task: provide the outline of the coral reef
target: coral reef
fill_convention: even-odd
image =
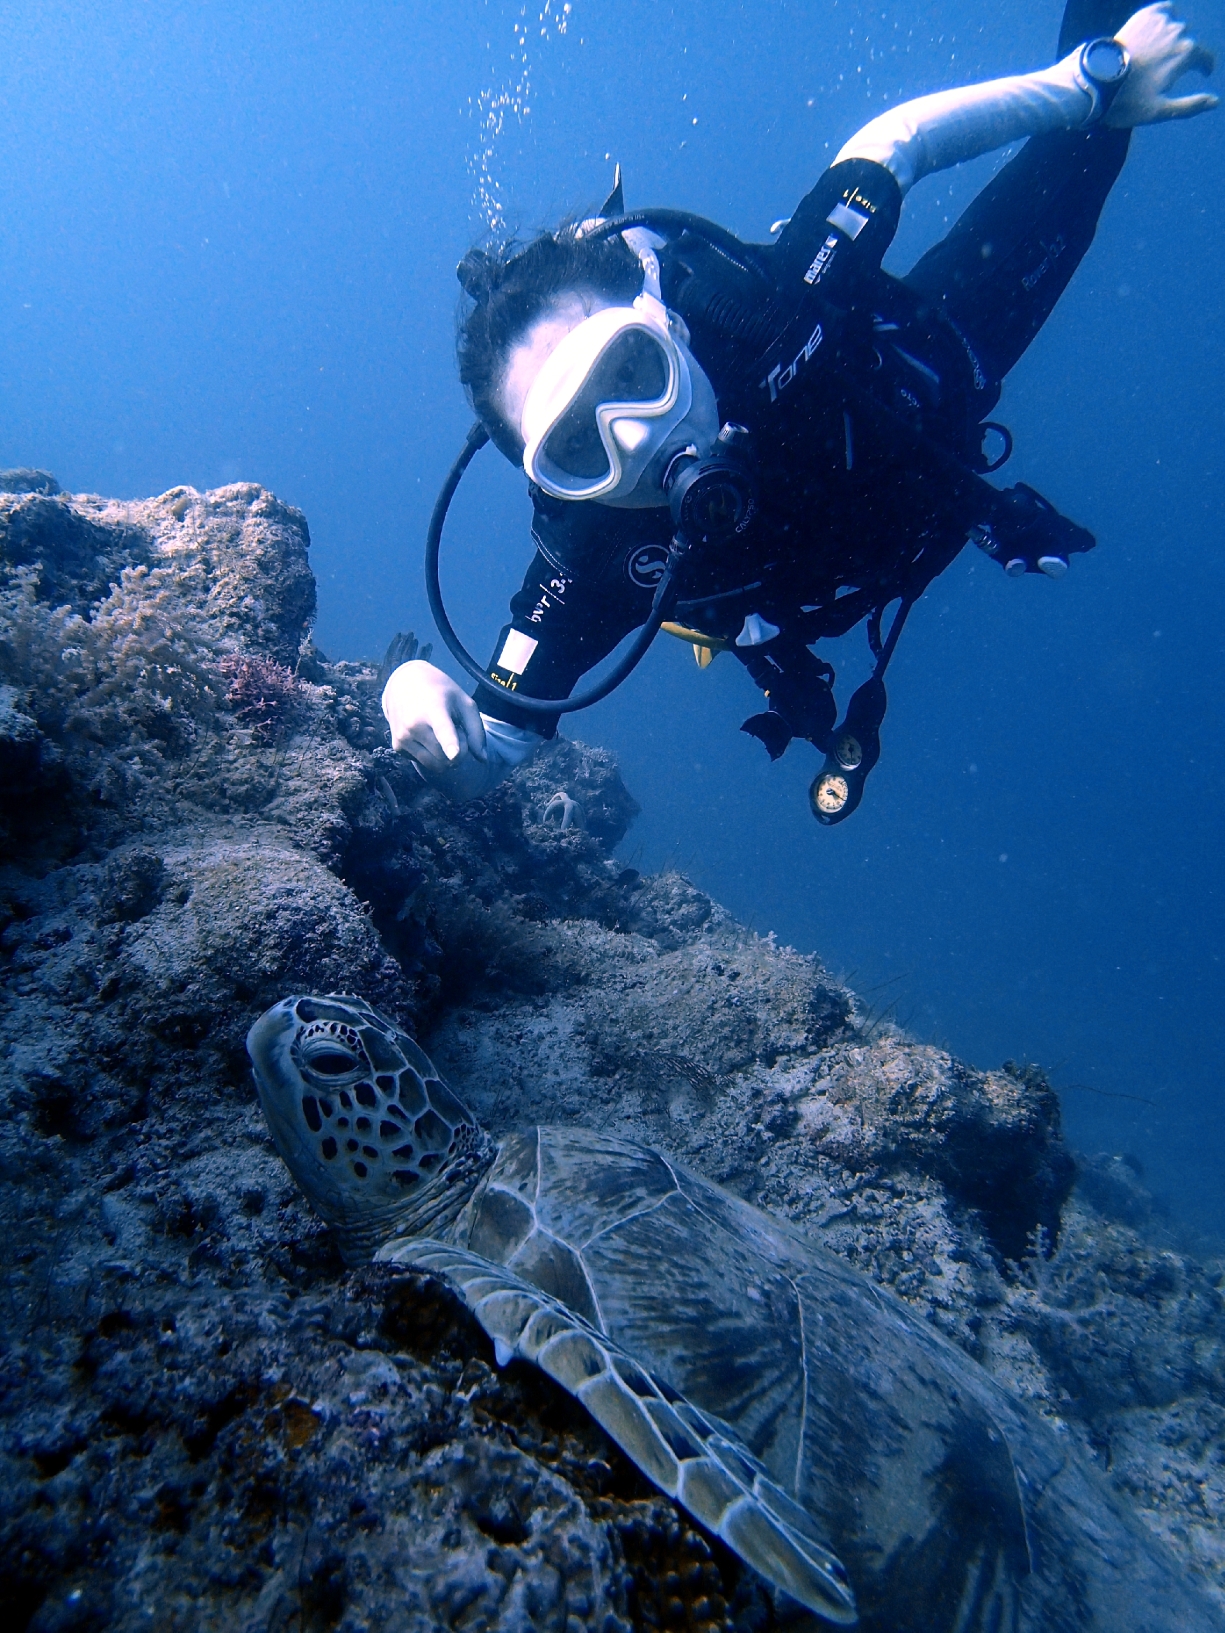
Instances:
[[[452,810],[387,748],[376,665],[329,662],[309,641],[314,595],[304,518],[251,484],[126,503],[63,494],[45,472],[0,472],[0,1208],[8,1249],[0,1430],[0,1599],[17,1629],[305,1629],[763,1627],[773,1612],[732,1558],[651,1491],[597,1429],[544,1379],[515,1365],[502,1371],[469,1318],[430,1282],[380,1269],[348,1274],[276,1159],[255,1105],[242,1038],[258,1012],[291,990],[355,990],[412,1027],[493,1130],[540,1119],[599,1125],[658,1146],[793,1221],[912,1303],[1057,1425],[1225,1608],[1225,1314],[1221,1265],[1188,1249],[1154,1211],[1131,1165],[1113,1156],[1074,1163],[1060,1135],[1057,1097],[1033,1068],[979,1072],[879,1021],[816,961],[748,932],[679,874],[643,877],[612,855],[637,811],[608,754],[561,739],[485,801]]]

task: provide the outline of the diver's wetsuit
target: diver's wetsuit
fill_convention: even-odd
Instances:
[[[953,559],[982,515],[983,489],[964,472],[985,470],[982,422],[998,400],[1002,380],[1039,330],[1092,240],[1101,209],[1126,155],[1129,133],[1100,128],[1032,138],[904,280],[882,273],[881,260],[896,231],[902,196],[892,173],[868,159],[852,159],[829,168],[771,246],[743,246],[744,266],[685,232],[659,249],[664,301],[689,326],[691,348],[715,387],[721,418],[751,431],[759,480],[759,507],[731,544],[703,553],[683,585],[676,620],[731,644],[780,716],[778,733],[760,732],[773,754],[798,734],[826,749],[835,715],[827,668],[808,649],[817,639],[842,633],[896,596],[908,601]],[[631,510],[553,499],[533,486],[535,555],[499,642],[477,705],[489,716],[551,736],[556,721],[516,710],[512,693],[561,698],[647,616],[674,529],[668,509]],[[765,644],[743,645],[746,616],[754,613],[780,631]],[[512,645],[530,656],[513,670],[497,666],[510,627],[530,638]]]

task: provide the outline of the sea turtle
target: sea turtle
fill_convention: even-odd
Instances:
[[[647,1148],[581,1128],[539,1127],[493,1143],[413,1041],[358,997],[289,996],[259,1018],[247,1038],[259,1094],[276,1146],[312,1205],[334,1228],[347,1262],[376,1259],[432,1273],[455,1289],[493,1340],[498,1362],[530,1360],[574,1395],[652,1481],[821,1625],[859,1625],[876,1633],[1208,1633],[1225,1625],[1160,1549],[1119,1514],[1099,1478],[1056,1435],[900,1302],[789,1227]]]

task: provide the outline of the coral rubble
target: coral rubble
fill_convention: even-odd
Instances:
[[[253,1017],[290,990],[354,990],[409,1024],[495,1132],[533,1119],[598,1125],[657,1146],[797,1223],[915,1306],[1057,1424],[1225,1608],[1225,1324],[1221,1268],[1179,1245],[1121,1159],[1074,1163],[1060,1136],[1057,1097],[1033,1068],[978,1072],[878,1021],[815,961],[748,932],[679,874],[645,878],[612,856],[637,811],[608,754],[560,740],[486,801],[452,810],[387,749],[374,665],[328,662],[309,640],[315,598],[304,518],[251,484],[126,503],[65,495],[45,472],[0,472],[0,1157],[8,1264],[0,1442],[0,1597],[15,1628],[557,1628],[768,1626],[772,1610],[726,1552],[693,1529],[548,1380],[516,1365],[501,1372],[473,1322],[428,1280],[375,1269],[349,1274],[275,1158],[254,1101],[242,1039]]]

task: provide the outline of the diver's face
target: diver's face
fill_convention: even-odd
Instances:
[[[594,313],[617,304],[593,292],[574,292],[563,295],[527,329],[510,351],[498,394],[498,406],[508,426],[518,435],[527,394],[548,357],[563,338]],[[617,508],[653,508],[667,503],[662,487],[663,476],[676,453],[692,444],[704,452],[713,444],[720,426],[716,397],[710,381],[680,335],[672,336],[688,363],[692,386],[692,404],[684,419],[673,430],[630,493],[591,501]]]
[[[572,292],[562,296],[526,330],[518,342],[511,348],[498,394],[499,408],[507,425],[518,435],[527,395],[545,361],[560,341],[587,318],[613,303],[593,293]]]

